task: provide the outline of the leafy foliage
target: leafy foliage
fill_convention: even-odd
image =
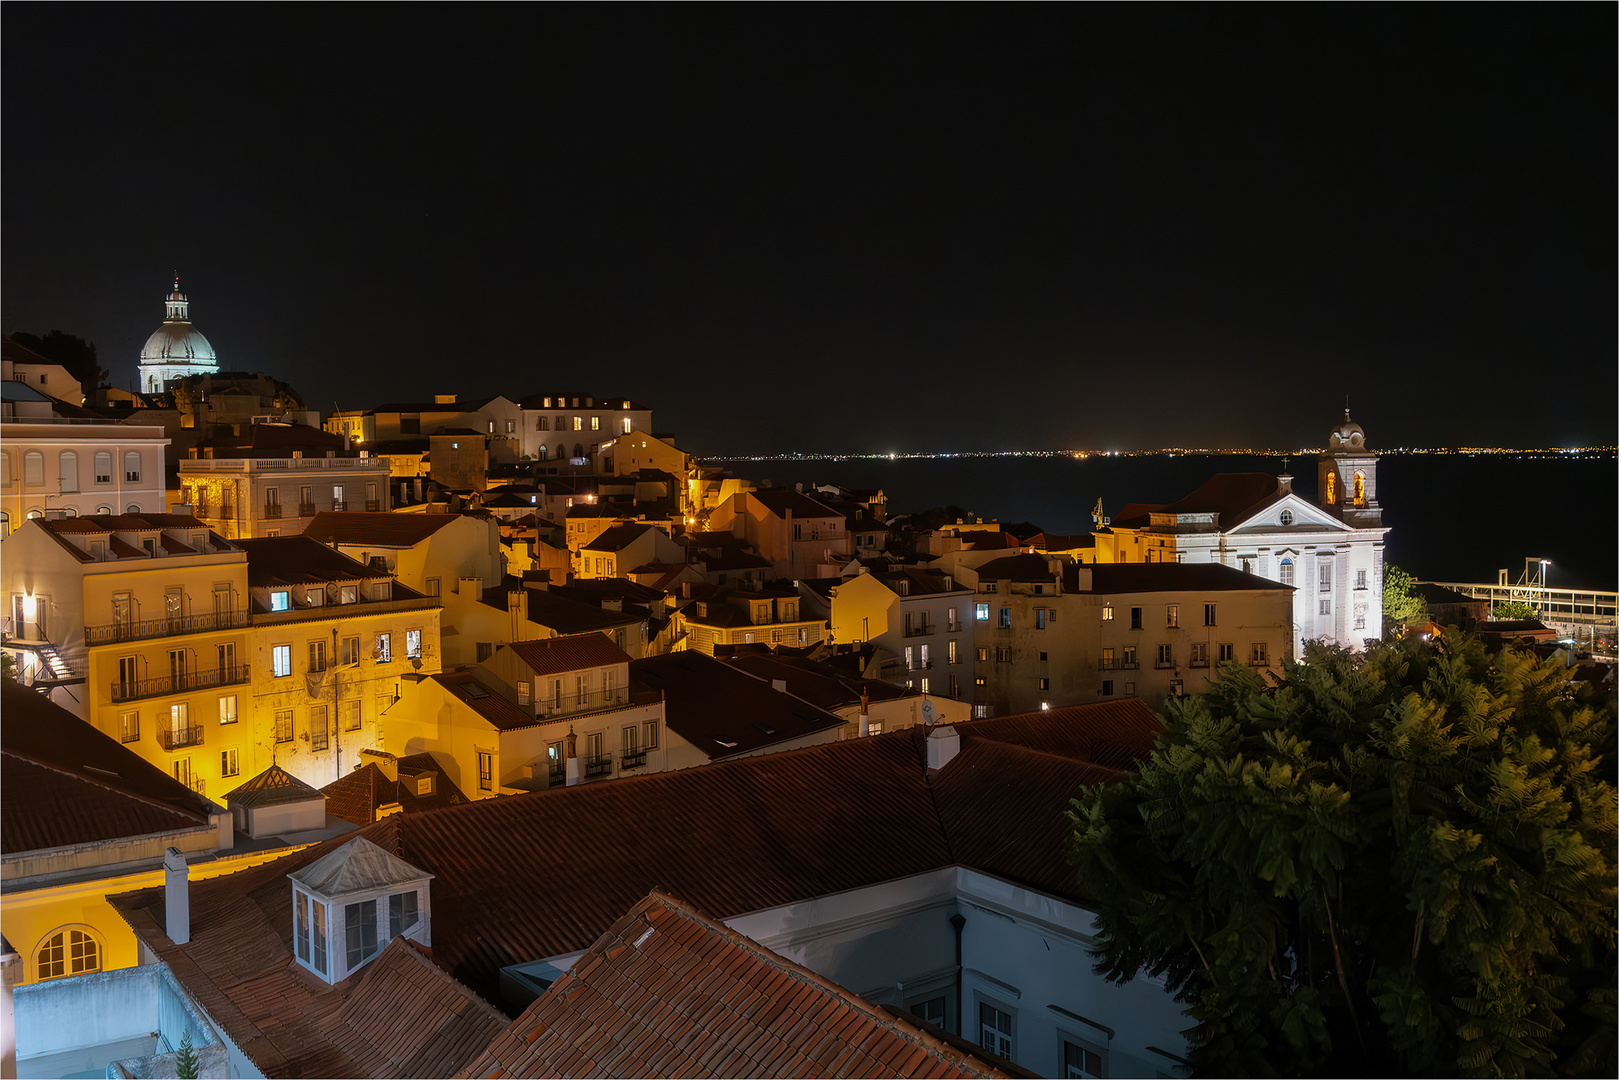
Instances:
[[[1144,972],[1164,976],[1196,1023],[1189,1033],[1196,1072],[1246,1075],[1435,1073],[1445,1075],[1615,1074],[1615,886],[1614,697],[1610,690],[1571,686],[1560,664],[1509,650],[1490,658],[1473,639],[1448,632],[1441,643],[1408,642],[1378,646],[1362,657],[1314,645],[1274,689],[1243,665],[1230,665],[1210,693],[1168,703],[1165,736],[1135,779],[1090,789],[1073,805],[1073,859],[1098,914],[1097,969],[1118,982]]]
[[[1412,591],[1412,579],[1410,575],[1392,564],[1384,569],[1382,604],[1385,636],[1398,632],[1422,619],[1425,609],[1424,599]]]
[[[1492,618],[1498,620],[1534,620],[1539,618],[1539,614],[1533,606],[1523,601],[1497,601],[1492,605],[1491,614]]]
[[[95,345],[76,336],[54,329],[42,337],[28,332],[16,332],[11,335],[13,340],[63,367],[81,386],[86,394],[104,384],[110,373],[99,364]]]

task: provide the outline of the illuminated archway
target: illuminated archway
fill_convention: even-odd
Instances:
[[[1325,500],[1328,505],[1335,504],[1337,500],[1337,477],[1335,472],[1327,472],[1326,476],[1325,493]]]
[[[1366,500],[1366,484],[1364,472],[1358,471],[1354,474],[1354,506],[1365,506]]]

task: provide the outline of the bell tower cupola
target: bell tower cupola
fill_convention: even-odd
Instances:
[[[1367,448],[1363,428],[1351,420],[1347,407],[1341,422],[1334,426],[1329,435],[1327,451],[1318,459],[1319,501],[1323,507],[1349,524],[1370,527],[1381,527],[1381,508],[1377,498],[1376,476],[1378,455]]]

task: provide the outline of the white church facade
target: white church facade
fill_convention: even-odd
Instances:
[[[165,321],[148,339],[140,352],[139,363],[139,385],[142,392],[155,393],[163,391],[169,381],[191,375],[219,373],[219,365],[213,348],[204,335],[190,323],[188,298],[181,292],[177,275],[172,291],[165,300]]]
[[[1318,460],[1320,502],[1310,501],[1292,490],[1292,476],[1257,473],[1217,474],[1187,497],[1168,505],[1131,504],[1115,520],[1095,533],[1097,562],[1217,562],[1293,587],[1293,656],[1300,656],[1305,640],[1318,640],[1355,649],[1382,635],[1382,582],[1386,533],[1377,496],[1377,455],[1366,448],[1364,430],[1345,416],[1330,432],[1328,449]]]

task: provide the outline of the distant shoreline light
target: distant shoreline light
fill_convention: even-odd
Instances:
[[[876,460],[880,461],[1011,457],[1088,459],[1094,457],[1256,456],[1299,457],[1318,456],[1326,452],[1324,448],[1303,448],[1288,450],[1241,448],[1162,448],[1149,450],[1076,450],[1072,449],[938,452],[850,452],[702,455],[699,460],[715,462],[734,461],[823,461]],[[1571,448],[1422,447],[1379,449],[1373,451],[1383,456],[1418,455],[1486,456],[1509,456],[1556,459],[1613,458],[1619,450],[1615,445]]]

